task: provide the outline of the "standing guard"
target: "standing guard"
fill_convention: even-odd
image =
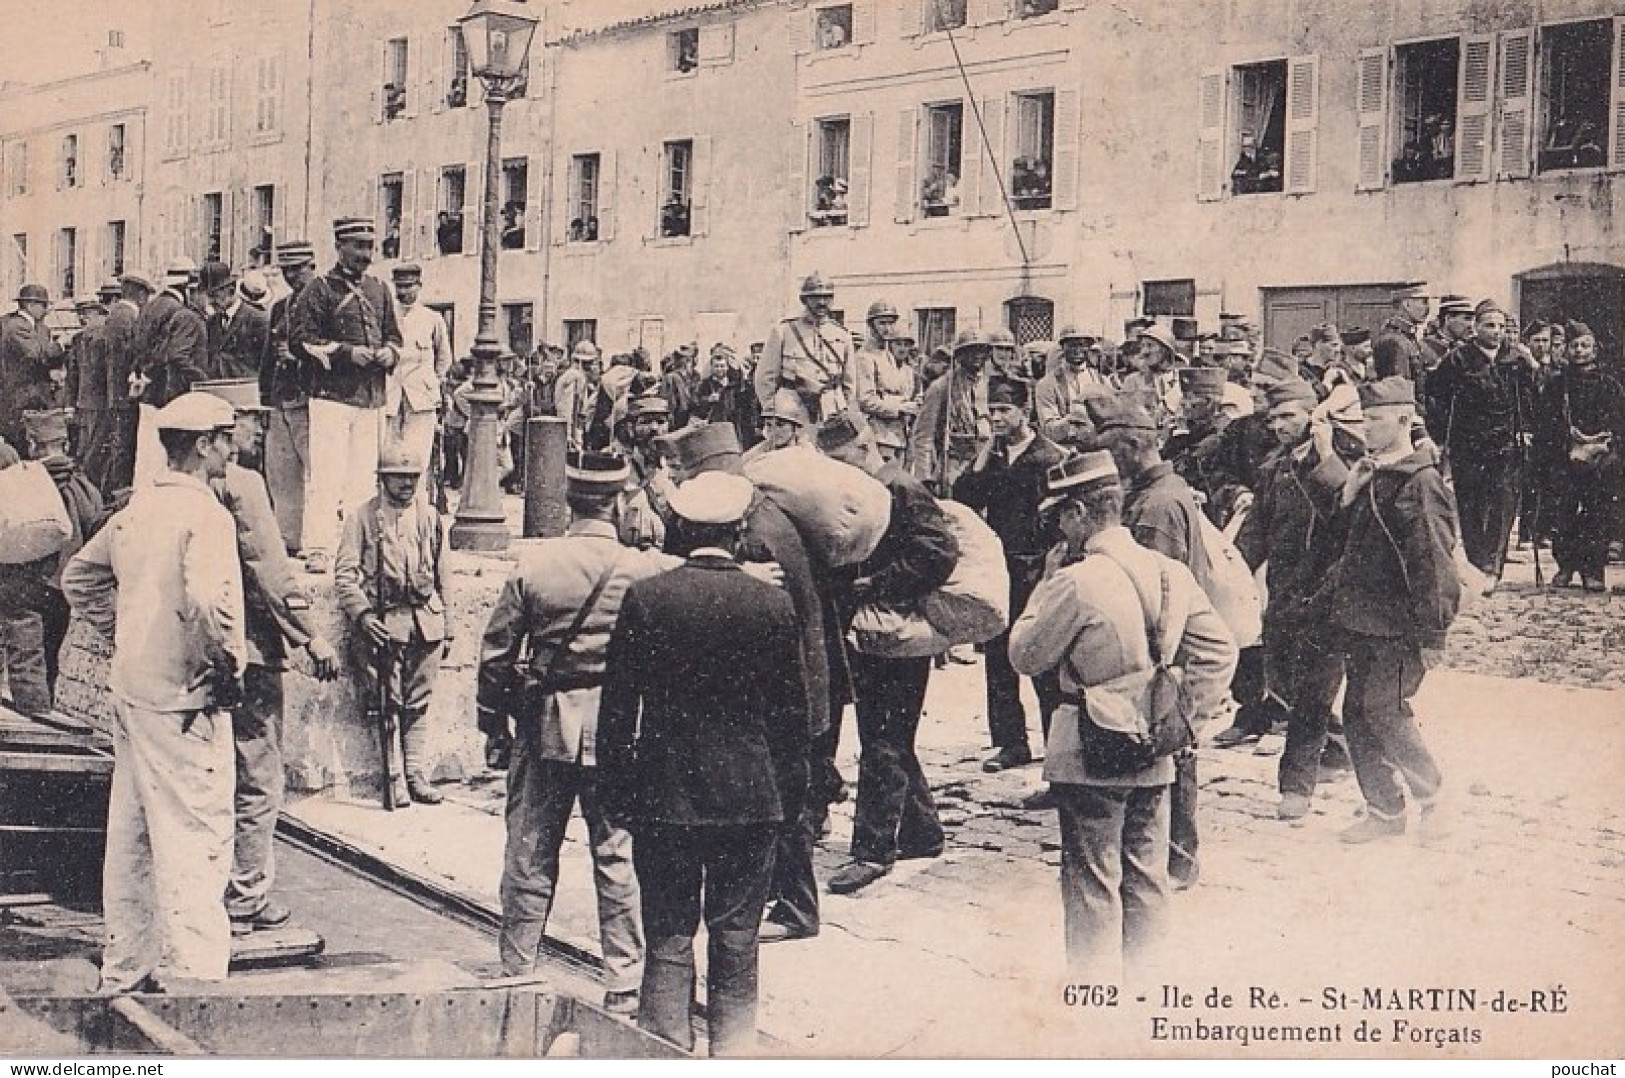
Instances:
[[[815,272],[804,279],[799,292],[804,309],[800,315],[782,320],[770,330],[754,379],[757,397],[762,402],[771,401],[779,388],[790,388],[801,394],[813,423],[848,408],[849,400],[845,386],[852,359],[852,335],[830,316],[835,288],[822,274]]]
[[[377,467],[378,495],[361,505],[347,520],[333,572],[337,602],[353,625],[359,668],[369,672],[368,698],[377,693],[379,674],[387,676],[387,696],[396,708],[406,775],[406,791],[411,801],[436,805],[444,798],[428,781],[425,720],[447,634],[444,599],[443,534],[441,517],[419,484],[426,463],[398,445],[385,447]],[[393,772],[385,756],[386,782]],[[392,755],[394,746],[386,744],[384,752]],[[404,805],[407,799],[397,796],[393,800]]]

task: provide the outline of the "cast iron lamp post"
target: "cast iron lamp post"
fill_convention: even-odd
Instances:
[[[496,366],[505,349],[497,334],[496,288],[502,223],[498,207],[501,153],[501,120],[509,89],[523,71],[538,19],[524,3],[511,0],[478,0],[460,21],[468,50],[472,72],[484,84],[489,115],[484,190],[477,336],[472,347],[473,389],[468,398],[470,403],[469,438],[463,494],[449,536],[454,550],[500,551],[507,548],[510,536],[500,492],[499,459],[500,409],[503,399]]]

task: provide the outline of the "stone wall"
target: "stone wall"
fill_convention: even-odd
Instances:
[[[313,601],[315,623],[346,661],[345,673],[336,682],[322,683],[311,677],[303,651],[295,655],[285,681],[284,754],[290,794],[323,792],[334,797],[377,797],[382,786],[378,734],[366,721],[348,625],[335,603],[330,576],[305,578]],[[449,653],[442,661],[428,719],[432,780],[459,779],[483,769],[483,736],[476,730],[474,699],[479,643],[488,615],[513,564],[509,559],[447,551]],[[113,709],[105,686],[111,648],[76,618],[63,651],[57,695],[57,707],[106,729]]]

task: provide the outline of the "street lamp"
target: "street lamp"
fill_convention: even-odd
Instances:
[[[496,288],[502,222],[498,207],[501,152],[501,118],[509,89],[524,70],[538,18],[524,3],[511,0],[478,0],[460,21],[473,73],[484,85],[489,114],[485,177],[477,336],[471,350],[474,372],[470,402],[469,439],[463,493],[450,534],[452,548],[462,550],[500,551],[507,548],[510,536],[500,492],[499,458],[500,410],[503,399],[496,366],[505,349],[497,334]]]

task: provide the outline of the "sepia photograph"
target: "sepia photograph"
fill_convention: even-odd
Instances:
[[[1625,1054],[1625,1],[1621,0],[85,0],[0,0],[0,1055],[60,1076],[66,1061],[681,1059],[1299,1061],[1547,1061],[1553,1076],[1609,1074]]]

